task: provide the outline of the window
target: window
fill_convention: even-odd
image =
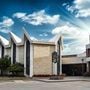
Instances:
[[[13,64],[17,63],[16,62],[16,45],[17,44],[13,43]]]
[[[28,39],[26,42],[26,74],[29,75],[30,73],[30,43]]]
[[[2,59],[4,56],[4,47],[2,45]]]

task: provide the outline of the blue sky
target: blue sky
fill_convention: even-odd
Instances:
[[[64,41],[64,49],[62,53],[65,54],[76,54],[83,53],[85,50],[85,45],[89,43],[89,39],[90,29],[89,31],[90,25],[90,0],[0,0],[1,4],[0,2],[0,35],[1,35],[9,39],[9,37],[8,32],[11,31],[13,32],[20,37],[22,37],[23,33],[23,29],[21,28],[25,27],[25,28],[28,32],[33,40],[42,40],[47,41],[55,35],[59,33],[62,34]]]

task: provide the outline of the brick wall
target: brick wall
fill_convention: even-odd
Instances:
[[[34,62],[33,66],[34,65],[33,69],[34,71],[34,75],[51,75],[52,73],[52,55],[51,57],[53,50],[54,52],[55,46],[49,45],[34,45],[34,59],[33,64]]]

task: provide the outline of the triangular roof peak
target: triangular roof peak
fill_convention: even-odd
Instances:
[[[31,42],[32,42],[32,41],[29,34],[28,33],[24,27],[23,28],[24,33],[23,40],[24,40],[25,35],[27,39]]]
[[[9,45],[9,41],[0,35],[0,42],[3,44],[1,45],[8,46]]]
[[[48,41],[51,42],[55,42],[55,45],[62,36],[60,35],[62,34],[58,34],[56,35]]]
[[[63,50],[64,46],[63,45],[63,38],[61,34],[60,33],[56,35],[51,39],[50,38],[49,42],[54,42],[57,46],[58,42],[59,40],[60,42],[60,44]]]
[[[9,32],[10,34],[10,36],[16,44],[21,43],[22,42],[21,38],[18,37],[18,36],[11,32]]]

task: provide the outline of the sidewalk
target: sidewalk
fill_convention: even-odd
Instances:
[[[40,78],[42,77],[34,77],[32,80],[44,82],[68,82],[81,81],[86,81],[90,82],[90,77],[86,77],[78,76],[71,76],[67,77],[64,77],[64,79],[54,80],[49,79],[49,77],[45,78],[45,77]]]
[[[31,78],[25,77],[0,77],[0,83],[3,82],[13,82],[16,81],[14,82],[21,81],[19,82],[23,81],[27,82],[28,81],[35,81],[46,82],[50,83],[48,82],[69,82],[82,81],[86,81],[90,82],[90,77],[74,76],[70,76],[68,77],[64,77],[64,79],[54,80],[52,80],[48,77],[35,77]]]

